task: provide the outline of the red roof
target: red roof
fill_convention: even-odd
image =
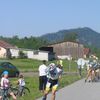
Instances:
[[[4,41],[0,40],[0,47],[2,47],[6,49],[15,49],[18,48]]]

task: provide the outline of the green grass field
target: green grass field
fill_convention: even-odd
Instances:
[[[39,65],[43,63],[42,62],[37,60],[27,59],[15,59],[11,60],[6,60],[10,62],[19,68],[19,70],[24,71],[32,71],[37,72],[38,70]],[[70,61],[70,62],[66,60],[63,60],[63,64],[64,68],[63,66],[64,70],[64,71],[68,71],[69,69],[69,65],[70,67],[70,71],[77,71],[77,65],[74,61]],[[55,60],[53,61],[51,61],[47,62],[47,65],[52,62],[56,63],[58,61]]]

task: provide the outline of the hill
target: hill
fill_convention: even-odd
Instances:
[[[61,30],[57,32],[53,33],[49,33],[41,36],[41,38],[45,39],[46,40],[50,43],[52,43],[64,41],[65,37],[69,36],[69,34],[70,36],[72,32],[74,35],[74,32],[77,36],[77,41],[84,44],[84,45],[93,46],[99,48],[100,48],[100,33],[99,33],[95,31],[90,28],[86,27],[82,28],[80,28],[65,30]]]

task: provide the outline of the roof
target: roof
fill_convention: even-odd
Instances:
[[[0,47],[2,47],[6,49],[16,49],[17,47],[10,44],[2,40],[0,40]]]
[[[70,43],[80,45],[85,46],[83,44],[76,42],[65,41],[63,42],[59,42],[48,45],[48,47],[59,44],[66,43]]]

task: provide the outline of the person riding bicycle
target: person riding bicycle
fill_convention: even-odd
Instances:
[[[1,83],[1,87],[0,96],[0,100],[3,100],[1,99],[5,100],[4,97],[8,95],[12,96],[13,100],[17,100],[16,97],[10,88],[10,82],[8,78],[9,74],[8,71],[4,71],[2,74]]]
[[[62,73],[62,69],[61,69],[57,67],[56,66],[54,63],[51,63],[48,67],[46,71],[48,80],[46,85],[46,89],[42,100],[46,100],[48,94],[51,88],[52,90],[52,99],[50,100],[55,100],[55,95],[57,90],[58,84],[59,79]]]
[[[93,61],[90,61],[87,68],[87,75],[85,81],[86,82],[89,78],[89,82],[93,81],[91,82],[93,82],[95,78],[96,72],[97,68],[98,69],[97,65],[98,66],[97,62]]]
[[[25,86],[25,82],[24,77],[23,75],[20,75],[18,80],[19,90],[19,95],[22,96],[22,92],[23,92]]]

